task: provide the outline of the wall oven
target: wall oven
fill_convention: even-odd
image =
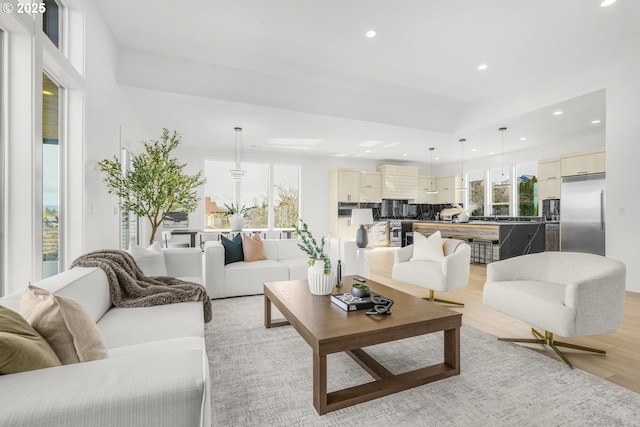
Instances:
[[[394,247],[398,247],[402,246],[402,228],[400,220],[390,220],[389,223],[389,246]]]

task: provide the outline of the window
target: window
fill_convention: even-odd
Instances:
[[[42,107],[42,133],[43,137],[42,154],[42,268],[42,278],[59,273],[61,263],[60,220],[60,202],[61,198],[60,175],[60,134],[59,117],[61,94],[61,88],[45,74],[43,74]]]
[[[510,216],[511,196],[511,189],[510,172],[509,167],[499,167],[491,169],[491,196],[492,216]]]
[[[517,199],[518,199],[517,212],[517,216],[538,216],[538,199],[537,195],[538,191],[537,176],[537,162],[532,162],[530,163],[520,164],[516,165]]]
[[[121,210],[121,234],[120,245],[122,250],[128,250],[132,244],[139,244],[139,218],[133,212]],[[125,174],[127,170],[131,170],[133,166],[130,153],[125,149],[121,149],[121,157],[122,173]]]
[[[4,60],[3,45],[3,32],[0,28],[0,163],[4,169],[4,139],[1,137],[4,133],[3,129],[4,125],[2,117],[4,116],[1,109],[4,104],[3,95],[3,77],[2,73]],[[5,186],[4,179],[4,173],[0,175],[0,271],[4,271],[4,215],[5,217],[4,202]],[[0,274],[0,297],[4,296],[4,291],[3,274]]]
[[[230,229],[229,222],[224,205],[230,205],[239,199],[239,206],[253,207],[245,216],[246,221],[244,227],[250,229],[289,228],[294,225],[299,213],[299,165],[282,165],[262,163],[242,163],[246,173],[242,181],[234,181],[229,174],[229,169],[233,168],[234,163],[230,161],[205,160],[204,172],[207,179],[204,192],[205,210],[205,228],[212,229]]]
[[[56,47],[60,47],[61,21],[60,17],[61,15],[61,9],[58,3],[53,0],[44,0],[44,4],[46,8],[43,14],[43,31],[54,44]]]
[[[299,167],[294,165],[273,165],[273,184],[274,228],[290,228],[296,224],[299,217]]]
[[[482,170],[478,170],[469,172],[469,208],[472,209],[470,216],[484,216],[485,204],[485,193],[486,171]]]

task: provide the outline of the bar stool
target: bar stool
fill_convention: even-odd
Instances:
[[[458,236],[453,236],[452,238],[464,241],[470,245],[472,252],[470,258],[470,264],[474,264],[475,263],[474,259],[475,253],[475,247],[473,243],[475,238],[475,236],[467,235],[456,235]]]
[[[473,240],[474,246],[474,255],[477,249],[478,257],[478,264],[490,264],[493,260],[493,245],[498,242],[498,238],[491,238],[484,237],[480,238],[476,238]]]

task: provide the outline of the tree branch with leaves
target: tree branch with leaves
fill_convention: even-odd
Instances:
[[[105,174],[103,180],[108,188],[108,193],[117,195],[120,199],[119,203],[120,209],[133,212],[136,216],[148,218],[151,226],[151,235],[148,243],[152,244],[158,229],[170,211],[194,212],[198,205],[198,200],[196,188],[204,184],[207,180],[202,177],[202,170],[194,175],[183,174],[183,170],[186,165],[178,162],[177,158],[171,156],[172,151],[176,149],[181,141],[181,137],[175,130],[171,133],[165,128],[160,140],[143,141],[145,151],[138,155],[133,155],[131,161],[131,169],[126,169],[125,173],[120,161],[115,155],[112,160],[106,159],[98,162],[99,169]]]
[[[296,232],[300,238],[301,242],[297,244],[303,252],[304,251],[309,257],[308,266],[314,266],[316,261],[324,261],[324,274],[327,275],[331,274],[331,262],[329,257],[325,250],[325,236],[321,239],[320,243],[314,238],[307,225],[302,219],[298,219],[298,222],[301,223],[301,229],[296,223],[294,226]]]

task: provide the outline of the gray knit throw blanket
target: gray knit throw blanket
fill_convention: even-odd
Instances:
[[[204,287],[198,284],[166,276],[147,277],[142,272],[131,255],[125,251],[117,250],[99,250],[82,255],[71,264],[71,268],[76,267],[99,267],[107,274],[112,302],[117,307],[144,307],[192,301],[202,301],[204,308],[204,320],[207,324],[212,318],[212,310],[211,301]]]

